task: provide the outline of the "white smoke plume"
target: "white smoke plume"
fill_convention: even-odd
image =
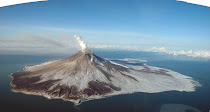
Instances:
[[[85,51],[87,48],[87,43],[83,41],[82,42],[82,37],[80,36],[75,35],[74,37],[76,38],[78,43],[80,46],[82,51]]]

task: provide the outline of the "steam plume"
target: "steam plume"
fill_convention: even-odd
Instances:
[[[80,46],[83,52],[84,51],[87,49],[87,43],[83,41],[82,42],[82,37],[80,36],[75,35],[74,37],[76,38],[78,43]]]

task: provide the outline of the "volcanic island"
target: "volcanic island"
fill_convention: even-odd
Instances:
[[[104,98],[116,95],[125,94],[131,94],[136,92],[155,93],[167,91],[178,91],[191,92],[195,91],[196,86],[200,85],[199,83],[188,76],[186,76],[171,70],[155,67],[150,66],[146,64],[137,65],[133,64],[129,65],[130,64],[125,65],[109,60],[101,58],[97,56],[87,47],[86,42],[82,41],[80,36],[75,36],[81,48],[76,54],[71,57],[64,59],[56,60],[47,62],[37,65],[30,66],[26,66],[20,71],[11,74],[10,76],[12,80],[10,84],[13,88],[12,89],[13,92],[42,96],[51,99],[62,99],[66,101],[70,101],[76,104],[80,104],[85,101]]]

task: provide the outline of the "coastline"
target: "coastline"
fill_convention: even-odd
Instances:
[[[174,89],[169,90],[159,91],[153,92],[155,91],[151,92],[151,91],[149,92],[137,90],[128,92],[129,91],[119,91],[121,92],[114,91],[114,92],[103,95],[96,95],[92,96],[82,99],[73,100],[72,98],[72,100],[60,97],[55,97],[50,95],[43,91],[29,91],[23,88],[19,89],[15,89],[16,85],[14,84],[13,83],[14,77],[12,75],[15,73],[10,73],[12,74],[8,75],[11,79],[11,80],[10,84],[12,88],[11,91],[15,93],[20,93],[24,94],[29,95],[41,96],[49,100],[54,99],[62,99],[64,101],[68,101],[74,103],[75,105],[79,105],[83,102],[85,102],[91,100],[101,99],[114,96],[119,95],[131,94],[139,92],[148,93],[158,93],[168,91],[173,91],[186,92],[190,92],[195,91],[195,87],[197,86],[201,86],[202,85],[192,84],[194,85],[193,90],[189,91],[173,90]],[[173,72],[173,75],[177,76],[181,79],[179,80],[183,80],[183,79],[192,81],[197,82],[197,81],[192,80],[192,77],[187,76],[171,70],[163,68],[156,67],[147,65],[147,66],[152,68],[155,69],[162,69],[170,71],[168,72]],[[22,69],[24,70],[26,66]],[[17,72],[19,72],[18,70]],[[179,77],[180,76],[182,77]]]
[[[11,80],[10,85],[12,87],[11,91],[15,93],[20,93],[24,94],[29,95],[41,96],[49,100],[56,99],[62,99],[64,101],[69,101],[75,104],[76,105],[78,105],[78,103],[72,100],[68,100],[60,97],[55,98],[57,97],[52,98],[52,97],[43,92],[37,93],[39,92],[34,92],[23,90],[25,89],[21,90],[16,90],[13,88],[17,87],[12,83],[14,79],[12,76],[13,73],[9,74],[11,75],[7,75],[13,80]]]

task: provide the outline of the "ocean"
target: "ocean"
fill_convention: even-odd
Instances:
[[[0,108],[1,112],[44,112],[48,111],[53,112],[160,112],[161,108],[164,104],[178,104],[187,105],[198,109],[202,112],[209,112],[210,108],[210,60],[204,59],[196,59],[191,57],[181,56],[174,56],[161,53],[147,52],[136,51],[132,51],[102,50],[94,50],[94,53],[100,57],[104,58],[117,59],[122,59],[127,58],[136,59],[147,60],[146,64],[152,66],[169,69],[191,77],[202,85],[201,87],[197,87],[195,92],[186,92],[170,91],[158,93],[143,93],[141,92],[130,94],[114,96],[102,99],[88,101],[83,103],[79,105],[74,105],[73,103],[57,99],[53,100],[49,100],[43,97],[39,96],[27,95],[19,93],[15,93],[11,92],[11,87],[9,84],[11,80],[8,76],[10,74],[20,70],[26,65],[30,65],[39,64],[48,61],[70,57],[71,56],[52,56],[30,55],[0,55]],[[191,110],[190,112],[195,112]]]

